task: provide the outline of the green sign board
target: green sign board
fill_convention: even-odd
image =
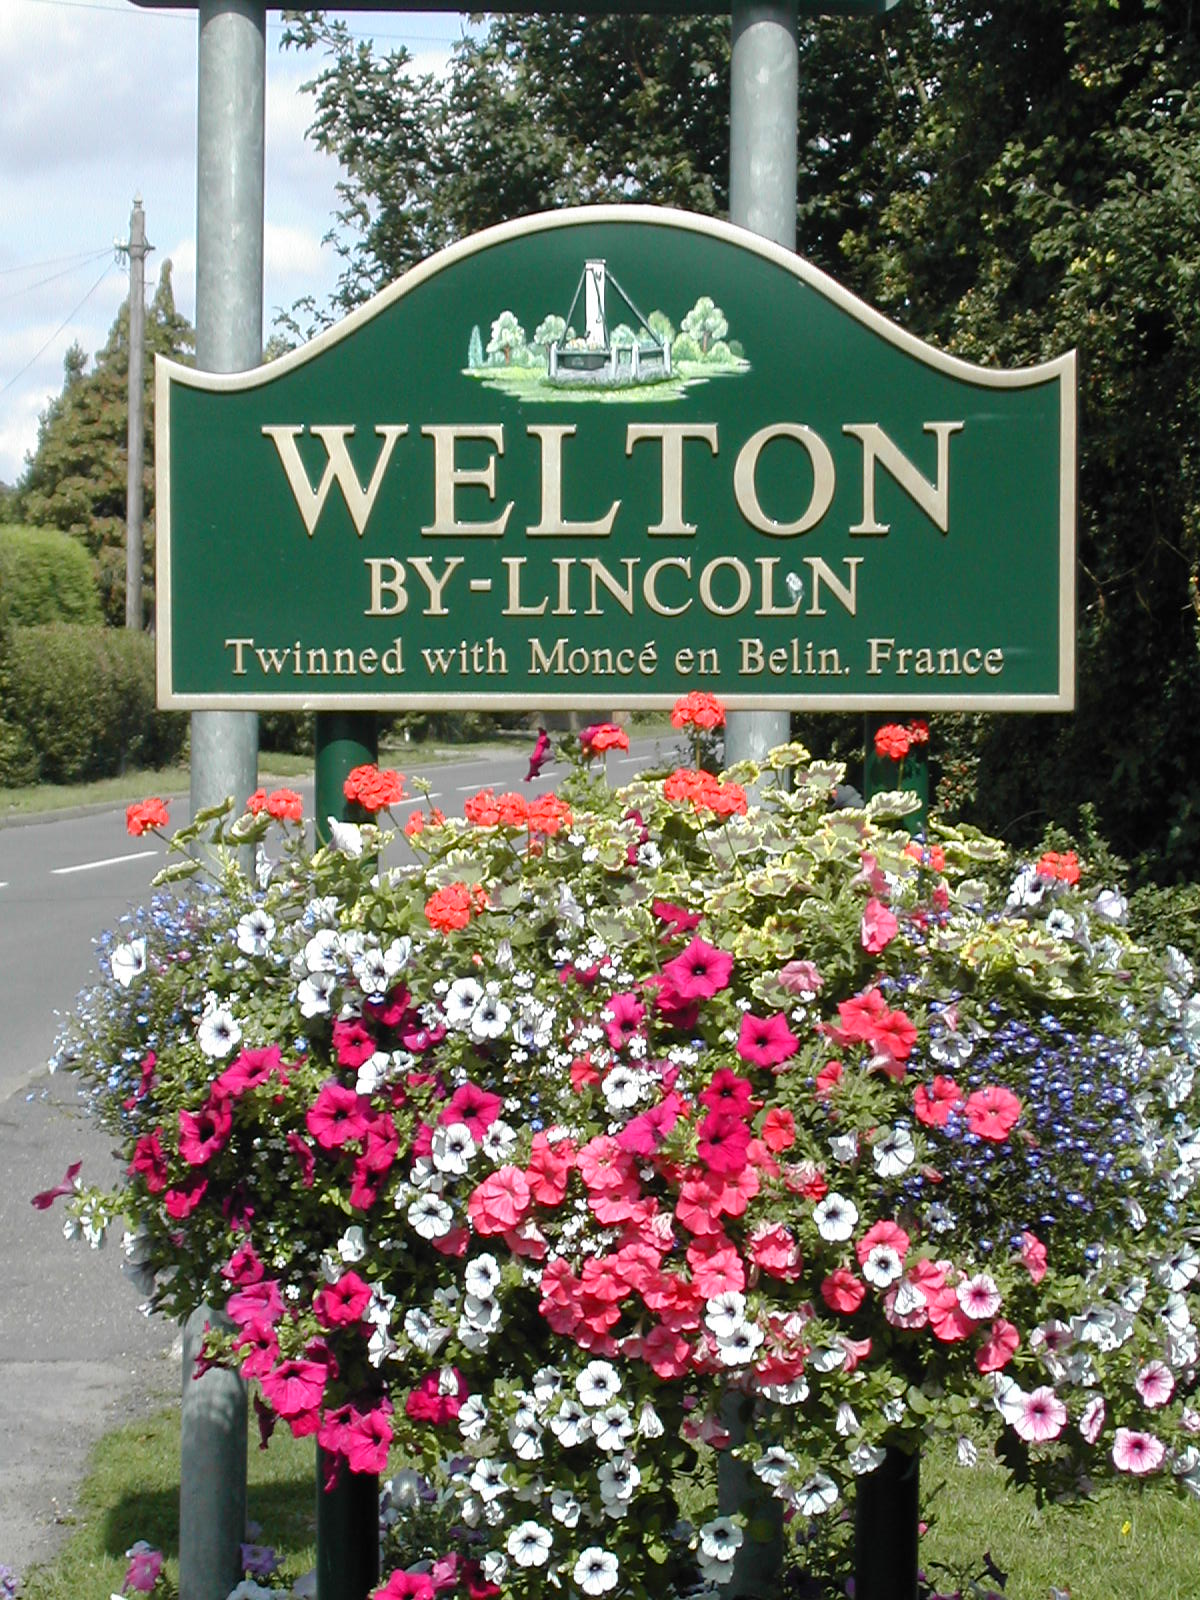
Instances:
[[[612,207],[556,212],[491,229],[435,256],[310,344],[252,372],[215,376],[159,359],[157,381],[159,703],[177,708],[662,707],[696,687],[716,692],[733,708],[1067,710],[1074,701],[1075,356],[1020,371],[987,371],[933,350],[891,324],[799,257],[735,226],[666,209]]]

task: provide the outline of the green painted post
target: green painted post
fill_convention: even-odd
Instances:
[[[329,1457],[318,1447],[316,1497],[317,1600],[364,1600],[379,1583],[379,1483],[376,1475],[350,1472],[343,1464],[333,1487],[324,1487]]]
[[[346,776],[357,766],[376,762],[378,754],[377,719],[374,713],[328,711],[316,713],[315,746],[315,805],[316,833],[319,844],[328,842],[328,818],[339,821],[354,820],[342,789]]]
[[[919,1455],[888,1447],[884,1462],[873,1472],[858,1479],[855,1524],[855,1600],[918,1600],[919,1490]]]
[[[929,783],[928,742],[911,745],[901,764],[876,752],[875,733],[881,727],[894,723],[904,726],[913,719],[898,713],[886,714],[868,714],[864,720],[864,798],[869,799],[876,793],[898,790],[917,795],[922,807],[904,819],[904,826],[913,836],[926,830],[929,806]]]
[[[377,1475],[353,1473],[343,1464],[333,1487],[326,1490],[329,1457],[318,1447],[316,1474],[317,1600],[365,1600],[379,1580],[379,1483]],[[328,820],[353,820],[343,790],[344,779],[354,767],[378,761],[377,719],[374,713],[318,712],[315,731],[315,792],[316,834],[319,844],[329,841]]]

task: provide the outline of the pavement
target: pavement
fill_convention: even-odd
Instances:
[[[180,1393],[181,1378],[176,1325],[140,1314],[138,1292],[122,1273],[119,1237],[99,1251],[62,1237],[63,1204],[41,1212],[30,1205],[32,1195],[58,1182],[71,1162],[84,1159],[84,1176],[101,1183],[117,1173],[108,1135],[83,1116],[72,1076],[43,1073],[0,1102],[0,1444],[0,1562],[23,1576],[31,1565],[52,1556],[69,1534],[88,1454],[102,1434],[166,1404]]]

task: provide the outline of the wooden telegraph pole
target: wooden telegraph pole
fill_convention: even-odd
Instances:
[[[145,311],[145,258],[153,247],[147,243],[142,199],[139,195],[134,197],[128,242],[119,248],[128,256],[130,268],[128,311],[128,338],[129,342],[127,451],[125,627],[140,632],[144,626],[142,587],[143,549],[144,471]]]

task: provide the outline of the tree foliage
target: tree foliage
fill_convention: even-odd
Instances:
[[[939,719],[946,796],[977,821],[1012,838],[1032,838],[1051,820],[1072,824],[1089,799],[1119,850],[1157,878],[1200,875],[1200,326],[1200,18],[1188,0],[908,0],[885,18],[801,24],[797,238],[803,253],[920,338],[982,365],[1027,365],[1076,346],[1080,355],[1079,698],[1073,717]],[[574,203],[641,200],[718,214],[728,205],[728,21],[724,18],[497,18],[458,45],[444,81],[415,76],[403,50],[382,55],[311,13],[292,23],[290,41],[322,56],[313,82],[315,143],[340,159],[344,270],[332,312],[345,310],[434,250],[476,229],[522,214]]]
[[[128,307],[124,304],[90,370],[86,353],[75,343],[64,358],[64,387],[41,416],[36,447],[16,488],[16,514],[26,523],[61,529],[79,539],[92,559],[106,622],[116,627],[124,624],[129,341]],[[193,329],[175,309],[170,262],[165,260],[145,321],[146,375],[143,411],[145,435],[144,508],[144,598],[148,616],[153,614],[154,482],[154,357],[157,353],[184,360],[194,345]]]

